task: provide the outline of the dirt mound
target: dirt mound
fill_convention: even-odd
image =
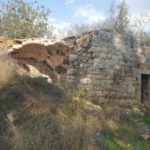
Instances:
[[[6,39],[0,38],[0,46],[2,47],[6,47],[10,48],[12,45],[16,44],[16,41],[11,39]]]

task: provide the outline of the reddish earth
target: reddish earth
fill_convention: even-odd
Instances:
[[[8,47],[8,48],[15,44],[16,44],[15,40],[10,39],[6,39],[0,38],[0,46],[4,47]]]
[[[15,49],[11,52],[11,54],[14,58],[18,60],[18,64],[22,67],[28,71],[29,67],[28,69],[27,64],[30,65],[34,66],[36,68],[41,72],[48,75],[52,78],[56,79],[57,80],[59,74],[63,74],[66,73],[69,61],[69,55],[74,52],[72,51],[75,49],[71,48],[63,43],[59,42],[56,43],[52,45],[45,46],[41,44],[33,43],[22,46],[21,48]]]

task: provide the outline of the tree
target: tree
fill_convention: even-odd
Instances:
[[[147,15],[143,15],[133,16],[132,18],[133,22],[131,22],[131,25],[132,29],[137,33],[135,34],[140,34],[138,35],[143,36],[145,31],[146,31],[150,24],[150,16],[148,13]]]
[[[32,3],[28,3],[23,0],[9,0],[0,4],[0,32],[1,36],[3,36],[11,38],[24,38],[39,37],[43,36],[48,33],[48,19],[50,12],[50,11],[43,6],[38,6],[36,1]]]
[[[128,18],[128,8],[126,2],[125,4],[125,0],[121,1],[119,5],[117,7],[113,6],[112,5],[111,11],[111,15],[113,24],[113,28],[114,28],[116,32],[121,33],[125,32],[125,31],[127,28],[129,23]]]

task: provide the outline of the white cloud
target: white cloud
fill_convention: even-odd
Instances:
[[[61,39],[68,36],[68,31],[71,27],[71,24],[67,22],[60,20],[54,19],[56,18],[51,18],[50,21],[50,25],[51,23],[53,27],[52,28],[52,37],[57,39]]]
[[[143,14],[148,14],[146,13],[150,12],[150,0],[126,0],[127,5],[128,4],[130,12],[132,15]]]
[[[65,0],[65,4],[68,5],[72,4],[76,1],[74,0]]]
[[[89,5],[85,5],[87,6],[79,7],[77,8],[74,14],[74,17],[76,17],[86,20],[82,22],[90,24],[96,23],[100,21],[104,21],[105,20],[105,16],[99,11],[98,11],[91,6]]]

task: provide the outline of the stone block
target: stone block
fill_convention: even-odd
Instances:
[[[80,78],[80,83],[84,85],[91,84],[92,82],[93,81],[89,78],[82,78],[81,80]]]
[[[102,91],[96,91],[96,95],[97,97],[102,96],[103,92],[102,94]]]
[[[73,68],[71,68],[67,70],[67,75],[76,75],[77,74],[77,70]]]
[[[94,70],[99,69],[97,70],[102,70],[106,67],[104,66],[106,65],[102,64],[96,62],[93,64],[93,68]]]
[[[70,53],[69,59],[71,63],[76,61],[77,59],[77,55],[71,54]]]

